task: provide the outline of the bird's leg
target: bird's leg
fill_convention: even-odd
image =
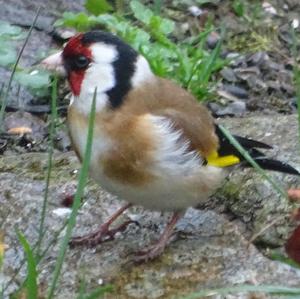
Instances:
[[[116,233],[124,231],[129,224],[133,222],[134,221],[129,220],[125,222],[116,228],[110,230],[109,228],[112,223],[127,209],[132,205],[129,203],[122,207],[118,210],[104,223],[95,231],[84,236],[80,237],[76,237],[71,240],[70,243],[71,246],[82,245],[94,246],[101,243],[106,241],[113,240]]]
[[[157,243],[149,247],[145,250],[137,253],[134,259],[134,261],[139,262],[143,262],[154,259],[155,258],[161,254],[164,250],[173,232],[175,226],[179,219],[183,216],[183,212],[175,212],[172,217],[170,221],[167,225],[164,231],[160,237]]]

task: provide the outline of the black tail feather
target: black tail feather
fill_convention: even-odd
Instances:
[[[234,134],[234,136],[239,143],[245,148],[247,149],[254,148],[271,149],[272,149],[272,146],[269,145],[262,142],[250,139],[244,137],[236,136]]]
[[[265,154],[258,150],[256,148],[265,149],[272,149],[272,147],[265,143],[243,137],[233,135],[240,144],[247,150],[249,154],[258,165],[262,168],[268,170],[276,171],[289,174],[296,175],[300,175],[300,174],[297,170],[287,163],[272,159],[266,158]],[[219,148],[218,152],[220,156],[233,155],[237,156],[240,160],[242,165],[248,167],[252,166],[245,159],[241,154],[229,141],[224,135],[216,124],[216,133],[219,139]]]
[[[300,175],[300,173],[294,168],[288,164],[287,163],[272,159],[262,158],[257,158],[253,160],[262,168],[266,170],[278,171],[279,172],[295,175]]]

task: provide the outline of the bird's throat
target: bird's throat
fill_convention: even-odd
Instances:
[[[71,72],[69,75],[68,79],[70,86],[72,92],[74,96],[79,96],[80,94],[82,84],[85,74],[85,70],[81,70],[83,71]]]

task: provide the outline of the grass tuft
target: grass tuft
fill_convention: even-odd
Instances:
[[[21,232],[17,231],[18,238],[23,248],[26,255],[27,265],[27,275],[25,283],[25,287],[27,291],[27,296],[26,298],[30,299],[34,299],[38,298],[38,291],[37,276],[38,278],[37,266],[33,251],[30,246],[27,240],[23,234]]]
[[[90,162],[91,157],[92,145],[94,128],[96,105],[96,101],[97,89],[95,89],[89,118],[89,122],[87,139],[84,157],[82,167],[80,172],[77,190],[75,196],[71,214],[67,224],[66,233],[62,241],[59,253],[54,270],[52,282],[48,294],[47,299],[53,298],[56,287],[60,274],[69,242],[71,238],[72,231],[76,223],[76,218],[79,209],[81,205],[81,198],[83,194],[84,188],[87,180]]]

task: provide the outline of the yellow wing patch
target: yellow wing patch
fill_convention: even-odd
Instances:
[[[212,166],[221,167],[221,168],[231,166],[239,163],[240,161],[240,159],[236,156],[232,155],[228,155],[220,157],[217,152],[218,151],[213,151],[211,154],[206,157],[207,163],[207,164]]]

